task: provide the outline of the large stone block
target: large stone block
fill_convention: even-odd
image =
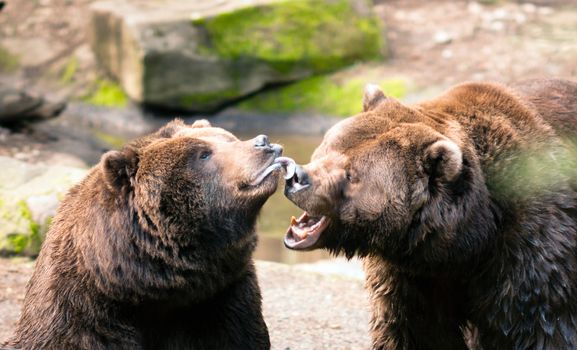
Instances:
[[[372,10],[369,0],[207,0],[203,1],[157,0],[152,1],[124,0],[94,3],[91,8],[91,43],[98,60],[120,84],[132,99],[147,104],[198,111],[207,111],[254,92],[269,84],[293,81],[315,74],[334,70],[358,61],[382,57],[384,43],[380,25]]]

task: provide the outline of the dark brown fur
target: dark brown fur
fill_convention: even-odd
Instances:
[[[224,130],[211,127],[205,120],[188,126],[176,120],[156,133],[132,142],[121,150],[108,152],[82,182],[71,190],[62,203],[41,250],[33,277],[28,285],[22,313],[14,336],[6,345],[24,349],[268,349],[270,345],[267,329],[261,313],[261,297],[251,256],[256,244],[254,225],[258,211],[276,187],[277,177],[272,175],[257,187],[251,187],[248,182],[280,153],[280,147],[250,140],[243,142]]]
[[[471,83],[458,86],[436,99],[410,107],[389,98],[364,102],[366,112],[341,122],[328,132],[301,174],[307,174],[310,187],[293,192],[290,180],[286,191],[289,198],[312,215],[330,217],[330,223],[313,248],[325,248],[334,252],[365,257],[366,284],[370,293],[372,305],[371,329],[374,349],[467,349],[463,333],[469,337],[468,346],[478,349],[577,349],[577,165],[577,84],[559,79],[522,83],[512,89],[490,83]]]

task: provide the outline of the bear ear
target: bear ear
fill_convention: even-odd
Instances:
[[[364,86],[363,103],[363,112],[367,112],[374,109],[388,98],[385,95],[378,85],[372,84],[368,84]]]
[[[173,136],[177,131],[187,126],[186,125],[181,119],[174,119],[174,120],[170,122],[157,131],[157,135],[162,138],[169,138]]]
[[[190,126],[193,128],[200,128],[211,127],[212,125],[205,119],[199,119],[201,120],[197,120]]]
[[[131,148],[126,148],[119,151],[110,151],[104,154],[101,158],[101,162],[105,180],[109,187],[113,189],[120,189],[125,186],[130,185],[131,179],[136,173],[138,162],[138,157],[136,151]]]
[[[440,140],[435,142],[426,149],[426,162],[430,171],[431,175],[447,182],[451,182],[457,179],[461,172],[463,162],[461,149],[455,142],[448,140]]]

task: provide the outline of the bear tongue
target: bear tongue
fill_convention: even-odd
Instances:
[[[285,171],[284,180],[289,179],[293,177],[296,170],[296,163],[292,158],[286,157],[277,157],[274,161],[274,163],[279,164],[282,166]]]
[[[294,160],[288,157],[276,157],[273,163],[266,168],[266,169],[250,184],[254,186],[259,184],[271,173],[276,170],[280,168],[284,169],[286,173],[284,177],[286,179],[292,178],[295,172],[296,168],[296,164]]]
[[[302,228],[304,223],[298,222],[294,216],[291,217],[291,222],[290,229],[292,232],[294,237],[297,238],[297,241],[300,241],[304,239],[308,236],[308,230]]]

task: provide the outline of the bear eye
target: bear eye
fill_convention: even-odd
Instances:
[[[353,180],[353,178],[350,172],[348,171],[346,171],[346,177],[347,181],[352,182]]]
[[[199,159],[204,160],[208,160],[211,156],[211,152],[207,151],[204,151],[200,154]]]
[[[356,183],[358,179],[354,177],[354,176],[351,172],[347,170],[345,174],[346,178],[347,181],[351,183]]]

